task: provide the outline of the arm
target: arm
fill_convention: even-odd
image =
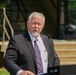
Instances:
[[[16,72],[22,69],[18,67],[16,63],[17,62],[18,54],[18,45],[16,41],[12,38],[11,38],[9,42],[9,44],[7,48],[6,53],[4,60],[4,66],[10,73],[14,74],[18,73]]]
[[[24,45],[24,42],[23,42],[24,40],[22,40],[23,38],[21,36],[12,37],[9,42],[9,45],[8,44],[7,51],[6,51],[6,54],[4,59],[4,66],[12,75],[16,75],[17,74],[17,75],[27,75],[30,74],[30,75],[34,75],[34,73],[30,71],[29,72],[27,68],[29,67],[27,65],[28,63],[26,63],[26,61],[28,62],[28,56],[26,52],[27,48],[29,48],[27,46],[26,47],[24,47],[26,45],[26,42],[25,45]],[[25,55],[27,55],[26,58]],[[25,51],[25,54],[24,51]],[[25,49],[26,48],[26,50]],[[24,46],[23,45],[24,45]],[[27,48],[26,47],[27,47]],[[25,59],[24,59],[25,58]],[[25,62],[25,63],[24,62]]]
[[[52,65],[50,66],[59,66],[60,64],[59,58],[58,57],[54,48],[54,45],[53,40],[50,35],[48,37],[44,35],[42,37],[44,41],[46,44],[44,44],[48,46],[46,46],[49,51],[49,58],[50,56],[49,61],[50,61],[49,64],[51,62]],[[46,40],[48,41],[45,41]]]
[[[58,55],[57,56],[56,52],[54,48],[54,44],[52,39],[50,37],[51,42],[52,40],[52,45],[54,53],[54,59],[53,66],[60,66],[60,61]]]
[[[56,53],[55,52],[54,59],[54,66],[60,66],[60,61]]]

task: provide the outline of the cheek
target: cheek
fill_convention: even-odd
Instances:
[[[33,26],[28,26],[29,31],[32,32],[34,28]]]
[[[32,25],[28,24],[27,26],[30,30],[32,27]]]
[[[41,26],[40,29],[42,30],[44,27],[45,26]]]
[[[43,27],[38,28],[40,29],[40,33],[42,31]]]

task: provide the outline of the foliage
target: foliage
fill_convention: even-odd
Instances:
[[[6,7],[7,5],[7,0],[0,0],[0,7]]]
[[[69,9],[76,9],[76,1],[74,2],[70,2],[69,5]]]
[[[0,0],[0,7],[7,7],[7,0]],[[0,24],[1,26],[2,18],[2,12],[0,10]],[[2,36],[3,30],[2,26],[1,28],[0,26],[0,36]],[[0,73],[0,75],[1,75],[1,74]]]
[[[9,75],[9,72],[5,70],[0,70],[0,75]]]
[[[76,0],[72,1],[74,0],[68,2],[68,8],[69,10],[73,10],[73,11],[69,12],[69,16],[74,20],[76,20],[76,4]],[[74,10],[75,10],[75,11],[74,11]]]

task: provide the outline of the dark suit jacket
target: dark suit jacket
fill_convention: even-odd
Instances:
[[[36,60],[34,50],[32,43],[30,39],[30,37],[27,31],[25,33],[13,36],[10,40],[9,43],[8,47],[6,51],[6,54],[4,60],[4,67],[9,71],[11,75],[15,75],[18,71],[22,69],[25,70],[29,70],[35,73],[36,75],[37,71]],[[51,38],[50,37],[50,41],[47,36],[41,34],[42,39],[47,50],[48,54],[48,67],[51,67],[59,65],[59,60],[57,56],[56,55],[54,48],[53,42]]]

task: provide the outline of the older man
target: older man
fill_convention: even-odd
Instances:
[[[37,74],[46,73],[48,72],[48,68],[51,67],[60,65],[59,64],[59,60],[57,56],[56,55],[56,51],[55,53],[53,42],[51,38],[49,40],[48,37],[45,35],[41,34],[42,29],[43,30],[45,23],[45,18],[43,14],[38,12],[34,12],[32,13],[31,13],[28,19],[27,24],[27,31],[26,29],[25,33],[16,35],[12,37],[11,38],[9,42],[9,44],[7,48],[6,53],[4,60],[4,66],[10,73],[10,75],[33,75]]]

